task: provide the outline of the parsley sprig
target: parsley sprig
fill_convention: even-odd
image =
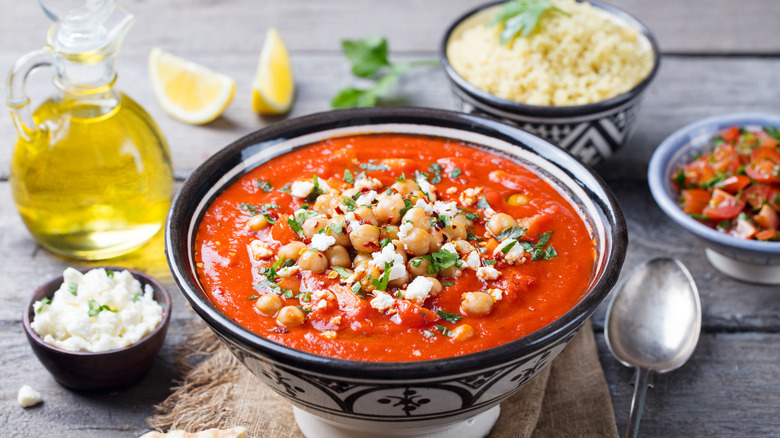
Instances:
[[[507,44],[516,38],[517,36],[526,37],[538,28],[540,19],[546,12],[552,11],[569,16],[571,15],[555,6],[548,0],[510,0],[502,5],[501,10],[488,25],[499,25],[501,30],[500,35],[500,40],[501,44]]]
[[[365,39],[353,40],[342,40],[342,50],[351,64],[351,73],[357,77],[372,80],[373,84],[370,88],[362,89],[349,86],[341,90],[331,101],[331,107],[336,108],[368,107],[377,105],[378,99],[386,96],[392,87],[399,79],[400,75],[413,68],[417,67],[438,65],[438,60],[427,60],[412,62],[403,62],[391,63],[388,58],[389,50],[386,38],[378,36],[372,36]]]

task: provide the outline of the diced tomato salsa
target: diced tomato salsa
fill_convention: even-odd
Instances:
[[[700,222],[723,232],[740,238],[777,241],[780,222],[780,136],[776,127],[769,126],[758,129],[750,129],[734,126],[714,135],[708,152],[677,169],[672,176],[673,182],[680,192],[680,206],[684,212]]]
[[[367,361],[413,361],[462,355],[494,347],[527,335],[553,322],[582,299],[594,272],[596,249],[587,227],[575,208],[544,180],[514,161],[448,139],[388,134],[334,138],[283,155],[250,171],[217,197],[200,223],[195,246],[196,263],[201,282],[217,307],[240,325],[275,342],[320,355]]]

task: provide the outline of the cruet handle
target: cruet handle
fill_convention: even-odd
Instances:
[[[54,56],[49,46],[45,48],[28,53],[17,60],[10,73],[6,85],[6,103],[10,109],[13,120],[19,135],[27,141],[33,141],[39,134],[43,127],[36,126],[34,121],[30,104],[30,100],[25,91],[25,86],[26,80],[30,73],[38,68],[52,66],[54,62]]]

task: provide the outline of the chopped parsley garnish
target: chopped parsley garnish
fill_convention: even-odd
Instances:
[[[397,182],[401,182],[406,181],[406,177],[404,172],[402,172],[402,174],[398,177],[396,179]]]
[[[442,285],[446,287],[454,286],[456,284],[453,282],[441,282]]]
[[[404,216],[406,212],[413,207],[413,203],[408,199],[405,198],[403,199],[404,203],[404,207],[400,210],[399,214],[402,218]]]
[[[45,297],[40,300],[39,301],[41,305],[35,310],[36,314],[43,310],[45,306],[49,306],[52,302],[50,298],[49,297]]]
[[[541,234],[537,234],[539,241],[535,244],[528,242],[520,242],[520,244],[526,252],[530,254],[532,261],[547,260],[554,258],[558,254],[552,246],[546,247],[552,235],[552,230]]]
[[[252,295],[247,298],[249,300],[254,300],[259,298],[261,296],[257,295]]]
[[[388,238],[385,238],[379,242],[380,247],[384,248],[387,245],[392,243],[392,239]]]
[[[503,4],[499,12],[488,25],[494,25],[498,24],[500,27],[500,40],[501,44],[507,44],[516,38],[517,36],[526,37],[538,28],[540,19],[547,11],[554,11],[570,17],[570,14],[553,5],[550,0],[510,0]]]
[[[342,234],[343,230],[344,220],[341,220],[338,224],[334,223],[329,224],[327,228],[322,230],[329,230],[333,233],[338,234]]]
[[[484,194],[479,200],[476,205],[478,208],[482,209],[486,209],[491,208],[491,207],[486,198]]]
[[[336,266],[332,266],[331,269],[336,272],[337,272],[340,277],[340,278],[345,279],[350,277],[352,275],[344,267]]]
[[[465,213],[464,216],[469,220],[474,221],[479,219],[479,214],[477,213]]]
[[[356,201],[354,199],[347,197],[343,197],[343,204],[347,209],[349,211],[354,211],[357,207]]]
[[[319,195],[325,193],[319,185],[319,177],[315,174],[312,179],[313,185],[312,190],[306,198],[305,198],[307,202],[315,202]]]
[[[68,285],[67,286],[68,290],[72,295],[76,296],[78,291],[78,284],[70,282],[66,284]]]
[[[455,265],[459,259],[458,255],[445,249],[439,251],[422,257],[426,259],[430,262],[430,264],[427,271],[429,275],[435,274],[440,271],[451,267]]]
[[[344,173],[344,177],[343,179],[345,182],[350,184],[354,182],[354,177],[349,169],[345,169]]]
[[[88,316],[92,317],[96,316],[103,311],[108,311],[113,313],[117,313],[119,311],[116,309],[112,309],[107,305],[100,305],[96,300],[92,299],[88,301],[89,312],[88,310]]]
[[[277,190],[280,192],[291,194],[291,190],[290,188],[291,184],[289,183],[287,183],[282,187]]]
[[[369,160],[368,163],[360,163],[358,167],[361,169],[368,171],[384,171],[391,170],[389,166],[383,163],[376,163],[376,160]]]
[[[776,127],[772,126],[766,126],[765,125],[764,130],[769,136],[778,141],[780,141],[780,133]]]
[[[451,331],[444,326],[440,324],[436,324],[436,328],[445,336],[449,337],[451,335]]]
[[[435,162],[431,162],[429,166],[429,171],[433,175],[431,178],[430,182],[433,184],[437,184],[441,182],[442,178],[441,174],[442,170],[443,169],[441,165]]]
[[[299,237],[304,237],[304,236],[301,224],[298,223],[294,217],[290,217],[286,220],[291,229],[299,235]]]
[[[246,210],[250,215],[250,216],[263,215],[270,224],[274,224],[277,220],[271,216],[269,210],[281,208],[278,204],[274,203],[269,203],[263,204],[259,206],[246,203],[242,203],[238,205],[242,210]]]
[[[501,252],[505,255],[518,243],[516,240],[512,240],[501,248]]]
[[[514,239],[516,240],[524,236],[527,230],[527,229],[522,227],[516,226],[512,226],[514,227],[509,227],[505,229],[495,237],[499,240],[510,239]]]
[[[379,279],[371,279],[371,283],[377,290],[384,291],[386,290],[389,279],[391,268],[391,263],[385,263],[385,267],[383,273]]]
[[[267,193],[273,190],[273,187],[269,179],[264,181],[258,178],[254,181],[259,189],[263,190],[263,192]]]
[[[482,261],[483,265],[488,266],[490,266],[496,264],[496,260],[486,259],[482,259]]]
[[[106,274],[108,278],[113,278],[114,276],[114,271],[112,270],[107,270],[109,269],[105,270]]]
[[[352,287],[352,292],[360,298],[364,300],[366,299],[365,294],[360,283],[359,282],[355,282]]]
[[[450,172],[450,178],[454,180],[455,179],[456,179],[462,174],[462,170],[458,168],[453,168]]]
[[[140,292],[138,292],[134,294],[132,298],[132,302],[139,302],[142,296]]]
[[[686,188],[685,184],[686,180],[684,171],[682,169],[678,169],[673,178],[673,181],[676,183],[679,188]]]
[[[452,313],[447,312],[440,310],[436,310],[436,314],[444,320],[451,323],[454,323],[463,318],[462,317],[462,316]]]

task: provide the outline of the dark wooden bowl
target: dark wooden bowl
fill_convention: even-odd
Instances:
[[[163,318],[154,331],[135,343],[123,348],[102,352],[75,352],[59,348],[47,343],[31,328],[30,324],[34,317],[33,304],[46,296],[51,298],[63,282],[62,276],[52,280],[37,289],[28,301],[23,314],[23,327],[32,350],[44,366],[60,384],[75,390],[84,391],[96,391],[121,388],[133,383],[145,374],[152,365],[157,352],[163,344],[169,324],[172,303],[168,291],[155,279],[139,271],[128,269],[144,288],[147,283],[152,286],[155,300],[163,306]],[[116,271],[126,270],[118,267],[104,267]],[[84,273],[92,268],[80,269]]]

